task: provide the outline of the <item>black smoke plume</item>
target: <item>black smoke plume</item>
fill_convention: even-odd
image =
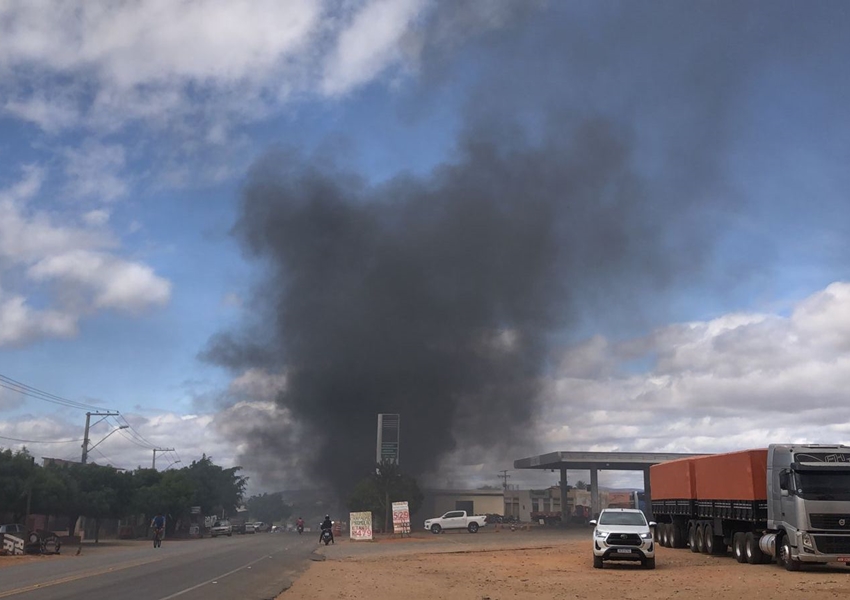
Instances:
[[[630,285],[664,285],[686,254],[672,251],[660,222],[674,222],[687,205],[650,199],[630,167],[632,156],[628,139],[604,120],[566,123],[538,142],[521,141],[519,132],[492,125],[467,133],[455,161],[422,178],[403,176],[377,186],[325,159],[308,159],[294,152],[278,152],[266,157],[254,170],[244,191],[237,233],[251,255],[267,263],[270,277],[254,297],[263,319],[251,341],[228,334],[214,339],[206,356],[235,369],[258,366],[285,371],[288,383],[277,399],[317,440],[312,469],[344,488],[374,463],[376,414],[395,411],[402,415],[402,465],[416,475],[432,470],[458,444],[495,448],[528,424],[534,414],[538,386],[554,336],[573,319],[576,301],[629,293]],[[274,435],[263,435],[250,455],[275,453]],[[279,450],[291,453],[281,428]]]
[[[531,435],[539,382],[548,370],[551,351],[585,316],[625,324],[650,303],[663,305],[665,289],[707,278],[714,239],[721,234],[737,198],[724,176],[726,146],[756,121],[739,97],[768,68],[791,90],[804,70],[792,68],[800,57],[828,54],[836,40],[847,39],[830,15],[840,3],[810,16],[809,5],[798,3],[614,3],[550,3],[551,10],[538,13],[539,3],[445,3],[409,44],[421,50],[419,87],[412,97],[399,96],[400,112],[414,120],[445,99],[439,90],[474,73],[478,79],[463,90],[468,100],[454,156],[425,176],[402,175],[376,184],[332,155],[278,149],[258,162],[244,187],[236,236],[267,275],[251,299],[254,318],[240,330],[214,337],[204,357],[237,371],[252,367],[286,373],[287,384],[276,400],[287,421],[257,423],[253,434],[241,438],[249,447],[242,464],[268,469],[283,455],[294,466],[343,490],[373,466],[377,412],[402,414],[401,464],[409,474],[429,473],[455,449],[498,448]],[[739,278],[748,276],[747,257],[742,257]],[[477,5],[486,14],[456,8]]]

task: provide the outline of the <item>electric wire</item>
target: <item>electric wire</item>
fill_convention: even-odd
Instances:
[[[103,408],[68,399],[39,389],[11,378],[7,376],[0,374],[0,387],[7,389],[32,398],[71,408],[82,410],[99,410]]]
[[[38,440],[22,439],[11,437],[4,436],[0,435],[0,439],[3,439],[18,442],[24,443],[43,444],[57,444],[74,443],[78,443],[83,441],[82,439],[72,440]]]

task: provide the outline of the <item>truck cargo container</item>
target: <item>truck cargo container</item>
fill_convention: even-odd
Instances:
[[[652,466],[649,471],[652,494],[652,511],[658,524],[656,534],[659,545],[670,547],[690,547],[691,551],[709,554],[725,554],[730,547],[739,563],[775,562],[794,572],[803,564],[850,563],[850,445],[772,444],[768,448],[682,459]]]

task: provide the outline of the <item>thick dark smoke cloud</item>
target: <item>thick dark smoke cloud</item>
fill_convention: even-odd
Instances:
[[[529,423],[553,335],[571,321],[578,301],[622,292],[641,281],[662,285],[681,268],[682,248],[669,248],[665,228],[689,208],[687,203],[649,197],[631,167],[633,149],[626,136],[604,120],[563,122],[539,141],[523,141],[520,131],[495,124],[466,132],[456,160],[425,178],[403,177],[375,186],[327,161],[282,151],[271,155],[256,167],[245,190],[237,233],[251,255],[268,262],[270,281],[264,286],[266,339],[256,346],[224,335],[213,342],[207,357],[236,369],[260,365],[287,370],[287,387],[277,400],[321,439],[314,466],[343,486],[367,471],[374,459],[375,418],[378,412],[400,412],[403,425],[402,465],[413,474],[427,472],[459,442],[492,448]],[[268,452],[270,439],[263,438],[263,450]]]
[[[669,286],[701,279],[728,210],[739,200],[724,178],[723,152],[740,123],[732,109],[770,51],[801,46],[800,39],[815,34],[796,32],[775,9],[737,11],[733,3],[624,5],[565,3],[574,8],[533,15],[501,3],[500,20],[477,41],[458,43],[464,54],[454,72],[444,51],[433,61],[441,66],[430,73],[423,64],[423,80],[438,88],[474,67],[479,79],[471,88],[454,157],[422,178],[406,175],[375,185],[332,154],[310,155],[291,149],[273,151],[255,166],[244,189],[236,234],[250,256],[264,266],[268,275],[253,297],[255,318],[240,331],[222,333],[211,341],[203,356],[236,371],[256,367],[287,374],[287,384],[276,400],[292,419],[288,424],[258,423],[244,462],[269,465],[267,458],[299,451],[288,433],[297,428],[312,473],[343,490],[373,466],[376,413],[399,412],[402,416],[402,465],[408,473],[426,474],[457,448],[498,448],[529,432],[553,343],[586,313],[615,320],[631,320],[649,298],[656,301]],[[447,2],[417,41],[427,61],[447,31],[477,18]]]

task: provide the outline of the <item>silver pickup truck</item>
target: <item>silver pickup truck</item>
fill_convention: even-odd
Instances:
[[[478,516],[468,516],[466,511],[450,511],[439,517],[429,519],[425,521],[425,529],[430,531],[436,535],[446,530],[455,529],[465,529],[472,533],[477,533],[480,527],[486,526],[486,516],[482,515]]]

